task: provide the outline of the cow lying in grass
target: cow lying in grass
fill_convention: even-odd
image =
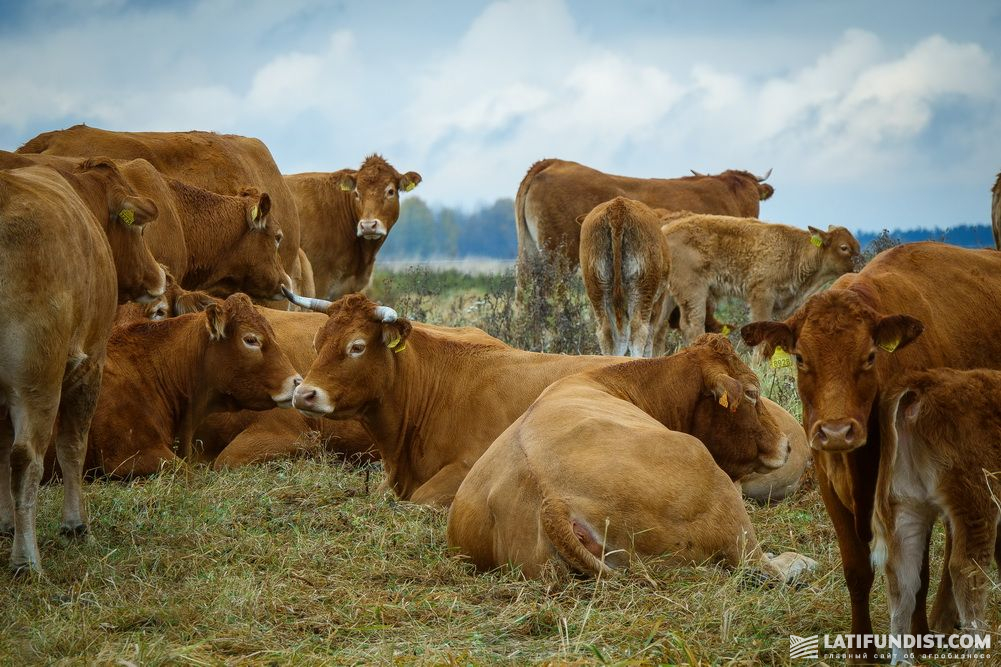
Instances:
[[[992,559],[1001,571],[1001,503],[1001,421],[997,418],[996,399],[1001,392],[1001,371],[939,369],[911,372],[898,377],[884,399],[884,437],[879,469],[873,523],[873,565],[885,568],[890,615],[890,632],[894,635],[908,634],[921,583],[922,560],[934,521],[942,515],[949,527],[952,547],[947,564],[962,631],[984,634],[987,603],[992,585],[988,575]],[[894,664],[901,658],[901,651],[894,650]]]
[[[789,453],[788,439],[759,398],[759,381],[722,336],[706,335],[688,349],[669,357],[620,364],[579,373],[552,384],[492,445],[474,465],[458,491],[449,513],[448,542],[483,571],[509,564],[519,568],[527,577],[537,577],[549,561],[560,560],[576,571],[594,576],[628,564],[632,556],[669,554],[680,562],[719,560],[734,567],[746,558],[777,578],[786,576],[761,553],[735,481],[752,472],[767,472],[783,466]]]

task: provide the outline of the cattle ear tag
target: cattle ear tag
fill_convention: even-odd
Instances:
[[[792,366],[792,360],[791,355],[780,346],[776,346],[771,359],[770,364],[773,368],[780,368]]]
[[[818,248],[820,248],[823,244],[822,238],[818,235],[812,235],[810,239],[811,244]]]
[[[408,181],[404,188],[406,192],[412,191],[416,186],[416,184],[412,181]]]
[[[258,217],[258,206],[254,205],[251,210],[251,219],[256,221]]]
[[[719,398],[719,405],[725,408],[729,408],[729,403],[728,396],[725,390]]]
[[[730,327],[728,325],[724,325],[721,330],[721,334],[725,336],[729,335],[731,331]]]
[[[899,337],[890,341],[878,344],[880,348],[890,353],[894,352],[899,345],[900,341]]]
[[[126,225],[132,225],[135,220],[135,214],[133,210],[129,209],[122,209],[118,214],[119,219]]]

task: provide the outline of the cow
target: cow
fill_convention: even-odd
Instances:
[[[412,171],[401,174],[380,155],[372,154],[365,159],[358,170],[346,169],[330,173],[318,172],[285,175],[285,180],[295,200],[301,225],[302,245],[310,261],[317,293],[335,300],[346,293],[363,291],[370,283],[376,255],[400,214],[400,193],[412,191],[422,180],[420,174]]]
[[[997,368],[1001,363],[1001,337],[997,336],[997,322],[1001,320],[1001,254],[994,250],[968,250],[929,241],[898,246],[877,255],[860,273],[841,276],[830,289],[813,296],[788,319],[777,322],[752,322],[740,330],[747,345],[766,344],[792,356],[797,369],[798,391],[803,403],[803,424],[812,450],[817,483],[836,532],[851,603],[851,633],[868,635],[872,630],[869,601],[874,574],[870,561],[871,522],[882,443],[881,428],[884,422],[879,406],[886,388],[904,371],[942,367],[969,368]],[[945,569],[932,617],[933,628],[948,629],[956,624],[949,572]],[[911,630],[920,634],[929,630],[925,606],[928,578],[927,550]]]
[[[585,286],[598,326],[597,336],[602,354],[608,355],[642,357],[659,356],[665,351],[667,330],[665,306],[670,298],[666,291],[669,272],[670,251],[660,230],[662,223],[657,214],[641,202],[623,197],[617,197],[596,207],[580,220],[580,264]]]
[[[760,201],[768,199],[774,192],[772,186],[763,182],[770,174],[760,178],[746,171],[729,170],[717,175],[694,174],[686,177],[670,179],[647,179],[610,175],[577,163],[558,159],[544,159],[533,164],[519,185],[515,201],[515,210],[520,268],[543,253],[552,253],[562,249],[570,266],[575,268],[579,257],[579,227],[575,221],[578,216],[586,214],[599,204],[620,195],[638,200],[653,208],[658,208],[749,217],[759,217]]]
[[[193,433],[208,413],[243,409],[266,410],[276,407],[291,407],[292,392],[302,379],[289,361],[267,319],[260,314],[245,294],[230,295],[222,304],[210,303],[203,312],[157,321],[139,321],[116,326],[108,343],[104,377],[91,427],[84,467],[89,474],[118,478],[145,476],[158,472],[163,464],[179,457],[190,458]]]
[[[821,289],[826,283],[852,270],[860,255],[860,244],[845,227],[830,226],[826,232],[811,226],[808,231],[780,224],[766,223],[750,218],[677,213],[661,228],[670,253],[669,289],[680,310],[680,330],[688,343],[703,333],[706,316],[706,302],[725,296],[736,296],[748,300],[752,321],[787,317],[810,295]]]
[[[556,561],[583,575],[606,575],[627,564],[636,555],[668,555],[681,562],[718,560],[735,567],[746,559],[781,577],[759,548],[735,481],[753,471],[768,472],[786,463],[788,439],[759,398],[759,381],[723,336],[710,333],[679,354],[597,368],[558,380],[543,392],[522,415],[499,436],[473,466],[462,483],[448,513],[447,543],[483,571],[509,564],[531,579],[539,576],[547,564]]]
[[[776,470],[766,473],[753,473],[741,479],[740,483],[741,491],[744,497],[765,504],[779,501],[791,496],[799,489],[812,458],[810,449],[802,426],[796,418],[783,408],[763,395],[760,400],[772,414],[789,441],[789,456],[785,464]]]
[[[4,314],[0,322],[0,530],[15,533],[10,562],[15,571],[41,570],[35,527],[38,487],[43,471],[43,457],[54,435],[56,454],[66,475],[61,532],[78,537],[88,530],[82,499],[82,467],[88,432],[101,381],[106,346],[118,301],[156,298],[164,289],[165,276],[142,240],[142,230],[156,215],[155,204],[124,189],[113,166],[99,160],[82,164],[75,180],[81,194],[59,172],[40,166],[0,171],[0,306]]]
[[[999,173],[992,189],[992,227],[995,243],[995,247],[1001,251],[1001,173]]]
[[[873,524],[872,561],[877,570],[885,569],[892,636],[907,634],[921,583],[922,559],[935,519],[945,517],[953,548],[945,566],[949,571],[962,632],[985,635],[989,629],[985,616],[991,584],[988,574],[993,559],[1001,571],[1001,504],[1001,421],[997,419],[996,398],[1001,392],[1001,372],[990,370],[939,369],[902,373],[887,389],[882,400],[883,449],[878,473]],[[894,664],[904,658],[906,652],[894,647]]]
[[[42,133],[18,148],[17,153],[36,153],[74,157],[104,156],[120,160],[145,159],[162,174],[205,190],[227,195],[237,195],[249,185],[269,194],[271,202],[271,220],[282,230],[283,239],[279,248],[280,259],[295,286],[304,294],[313,294],[313,285],[303,278],[311,274],[303,264],[306,256],[300,252],[300,223],[293,198],[267,147],[259,139],[199,131],[181,132],[116,132],[80,125],[65,129]]]

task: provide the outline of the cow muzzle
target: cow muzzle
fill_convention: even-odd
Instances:
[[[357,227],[357,236],[369,240],[379,240],[386,236],[387,232],[386,228],[382,221],[376,218],[359,220]]]
[[[292,402],[292,406],[308,416],[317,417],[325,416],[333,412],[334,407],[326,391],[320,388],[311,385],[301,384],[294,389]]]
[[[790,443],[788,437],[783,434],[776,443],[775,449],[768,454],[765,454],[759,457],[758,465],[755,471],[762,474],[766,474],[783,466],[787,462],[790,452]]]
[[[851,418],[842,418],[842,419],[818,421],[813,425],[810,441],[810,447],[818,451],[837,452],[847,452],[866,444],[866,432],[858,420]]]
[[[293,290],[293,282],[290,276],[286,273],[282,271],[282,276],[274,293],[268,298],[273,301],[280,301],[285,300],[284,289]]]
[[[293,404],[294,393],[296,388],[304,381],[300,375],[296,374],[286,379],[282,386],[282,390],[279,394],[271,396],[276,405],[281,408],[291,408]]]
[[[159,267],[157,281],[155,285],[145,287],[144,293],[136,297],[134,301],[144,305],[153,303],[162,298],[167,286],[167,280],[165,271]]]

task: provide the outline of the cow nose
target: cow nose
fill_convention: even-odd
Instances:
[[[380,226],[380,220],[376,219],[363,219],[358,222],[358,227],[360,235],[368,236],[371,235],[381,235]]]
[[[845,450],[855,448],[865,443],[860,437],[861,429],[857,421],[853,419],[841,419],[823,422],[819,424],[814,440],[819,444],[821,449],[830,450]]]
[[[301,391],[301,382],[294,394],[294,401],[295,405],[299,405],[310,406],[314,404],[316,400],[317,394],[316,390],[312,388],[308,388],[304,391]]]

